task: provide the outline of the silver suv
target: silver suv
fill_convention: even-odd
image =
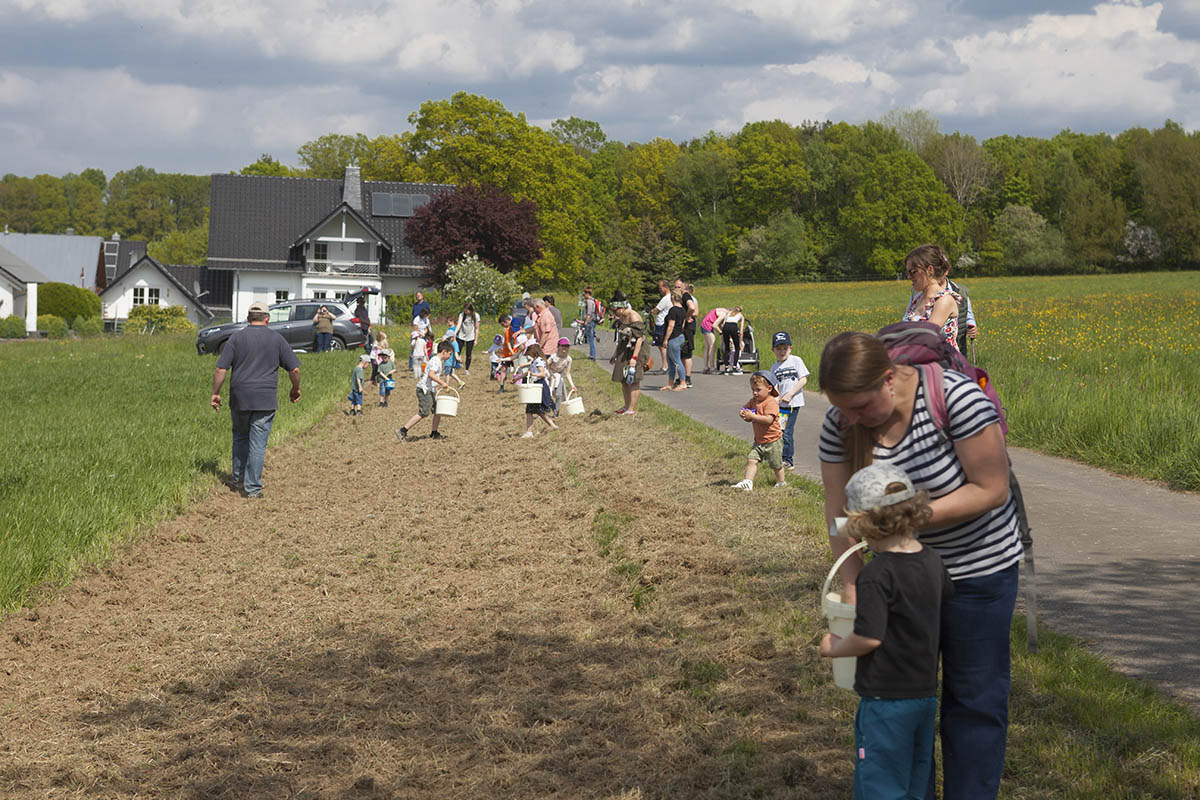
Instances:
[[[335,317],[333,325],[334,331],[330,345],[332,350],[340,350],[362,346],[366,343],[366,338],[351,310],[361,296],[378,293],[377,289],[358,291],[348,296],[345,301],[333,301],[321,299],[288,300],[269,306],[269,318],[268,327],[282,335],[295,352],[315,352],[316,340],[314,317],[321,306],[325,306]],[[198,354],[219,354],[225,343],[233,333],[247,326],[249,322],[239,321],[199,330],[196,345]]]

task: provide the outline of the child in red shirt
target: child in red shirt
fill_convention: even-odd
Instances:
[[[753,424],[754,443],[747,457],[745,478],[733,487],[748,492],[752,490],[759,462],[764,461],[776,473],[776,488],[786,487],[785,473],[782,455],[782,435],[776,378],[769,370],[758,370],[749,377],[753,396],[739,412],[742,419]]]

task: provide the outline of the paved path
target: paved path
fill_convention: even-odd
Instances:
[[[1116,476],[1102,470],[1020,448],[1009,450],[1025,496],[1035,544],[1040,622],[1081,639],[1125,673],[1152,682],[1200,711],[1200,591],[1197,587],[1200,568],[1200,495],[1173,492],[1148,482]],[[704,375],[696,369],[692,391],[658,392],[666,376],[648,375],[643,384],[644,394],[719,430],[750,441],[751,429],[735,413],[749,394],[748,377]],[[796,472],[818,480],[817,436],[827,403],[822,395],[806,392],[806,407],[800,411],[796,429]],[[597,343],[602,366],[611,353],[611,340]],[[773,359],[768,352],[764,367]]]

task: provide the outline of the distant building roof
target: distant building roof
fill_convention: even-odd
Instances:
[[[0,246],[0,269],[6,272],[19,281],[25,283],[47,283],[49,279],[34,267],[3,246]]]
[[[201,313],[211,319],[215,315],[197,296],[194,290],[194,281],[200,279],[205,271],[205,267],[186,265],[163,265],[151,256],[143,256],[128,268],[122,271],[120,276],[113,281],[100,293],[101,298],[119,285],[124,277],[138,267],[144,264],[151,266],[163,275],[185,298],[199,309]]]
[[[207,264],[214,269],[280,270],[301,267],[301,253],[295,244],[343,203],[346,197],[355,198],[354,188],[345,186],[345,179],[325,179],[213,174],[211,184],[209,246]],[[429,263],[403,244],[406,217],[372,214],[372,192],[435,196],[454,192],[452,185],[364,181],[358,193],[363,218],[392,247],[390,266],[384,274],[422,274]],[[355,180],[358,170],[348,170],[349,180]]]
[[[75,286],[81,286],[80,274],[82,270],[84,287],[91,287],[95,280],[96,267],[100,256],[101,237],[58,234],[27,234],[26,233],[0,233],[0,244],[46,276],[46,281],[66,283]]]

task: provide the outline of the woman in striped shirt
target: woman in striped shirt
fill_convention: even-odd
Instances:
[[[1009,465],[995,406],[969,377],[946,370],[942,387],[926,387],[917,368],[892,364],[882,343],[870,334],[849,332],[834,337],[825,347],[819,369],[820,384],[831,403],[821,431],[819,448],[828,524],[846,512],[845,484],[854,471],[873,461],[888,462],[906,471],[917,489],[929,491],[933,517],[918,538],[940,554],[955,584],[955,595],[943,604],[941,643],[943,679],[941,726],[944,760],[944,793],[946,798],[995,798],[1003,769],[1010,681],[1009,632],[1018,583],[1018,563],[1022,553],[1015,508],[1009,489]],[[948,419],[944,432],[932,416],[927,398],[930,391],[944,391]],[[851,602],[861,561],[852,557],[842,569],[846,599]],[[830,541],[836,556],[852,545],[846,537],[834,536]]]

